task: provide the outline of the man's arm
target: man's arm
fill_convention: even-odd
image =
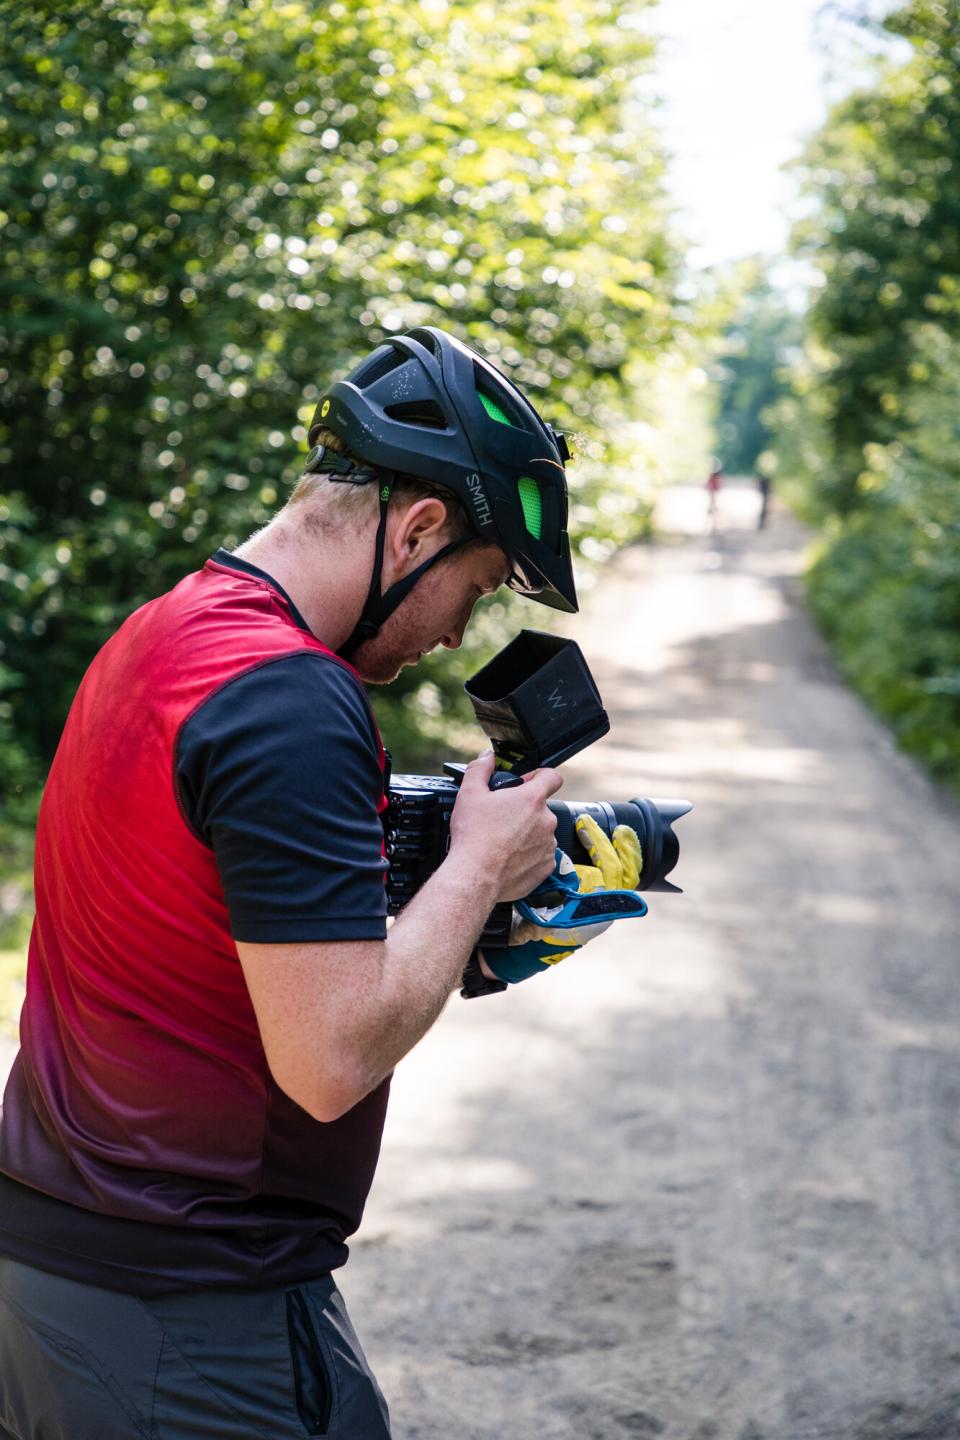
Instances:
[[[264,944],[236,942],[272,1076],[283,1091],[319,1121],[336,1120],[378,1085],[433,1025],[458,980],[494,903],[521,898],[552,871],[555,857],[555,821],[545,802],[563,783],[556,771],[537,771],[524,786],[491,793],[488,785],[494,762],[489,754],[469,766],[451,820],[451,847],[447,858],[394,923],[385,940]]]

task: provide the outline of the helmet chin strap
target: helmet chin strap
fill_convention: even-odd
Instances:
[[[395,583],[385,592],[381,594],[381,581],[386,532],[388,505],[397,477],[395,473],[379,472],[379,496],[380,510],[374,563],[369,590],[359,619],[350,635],[337,653],[347,660],[364,641],[374,638],[391,614],[396,610],[424,573],[448,555],[468,542],[472,537],[467,535],[448,543],[411,573]]]

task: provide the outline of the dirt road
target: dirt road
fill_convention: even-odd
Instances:
[[[697,807],[680,825],[682,896],[653,896],[648,918],[621,926],[555,972],[490,1000],[452,1001],[438,1027],[398,1071],[379,1178],[342,1284],[360,1333],[391,1402],[398,1440],[601,1440],[661,1436],[674,1440],[956,1440],[960,1428],[960,815],[893,748],[884,730],[839,683],[798,602],[803,535],[782,516],[758,536],[753,494],[727,488],[720,534],[704,534],[702,493],[673,491],[662,517],[674,540],[625,552],[610,564],[569,632],[582,641],[612,717],[612,735],[567,767],[566,798],[686,795]]]
[[[960,1435],[960,815],[893,748],[886,732],[841,685],[798,603],[803,535],[783,517],[758,536],[753,493],[727,489],[720,534],[705,535],[701,493],[673,492],[662,519],[684,538],[618,556],[570,629],[588,654],[612,718],[612,734],[566,768],[568,798],[686,794],[697,807],[681,824],[680,896],[653,897],[647,919],[623,925],[557,971],[498,998],[452,1002],[438,1027],[399,1069],[379,1180],[342,1286],[393,1407],[398,1440],[562,1440],[662,1436],[684,1440],[902,1440]]]

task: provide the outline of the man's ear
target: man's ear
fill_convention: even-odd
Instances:
[[[396,522],[391,539],[392,558],[398,566],[406,565],[412,567],[412,562],[421,563],[437,550],[445,539],[448,518],[446,504],[437,496],[428,496],[419,499],[402,509],[398,506],[395,512]]]

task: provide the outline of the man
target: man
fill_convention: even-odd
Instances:
[[[95,658],[73,704],[44,795],[37,835],[37,905],[20,1039],[0,1118],[0,1433],[27,1438],[347,1435],[373,1440],[389,1434],[386,1409],[333,1282],[373,1179],[392,1068],[428,1030],[466,970],[474,994],[526,977],[568,953],[538,936],[503,957],[473,951],[492,905],[526,895],[554,868],[554,821],[545,801],[562,783],[553,770],[536,772],[517,788],[491,793],[489,752],[470,766],[453,814],[449,856],[387,933],[382,832],[385,757],[360,679],[382,684],[437,645],[458,646],[476,600],[504,583],[559,609],[577,608],[566,530],[565,444],[509,382],[477,354],[437,329],[392,338],[320,400],[306,470],[286,508],[235,553],[219,551],[201,570],[134,614]]]

